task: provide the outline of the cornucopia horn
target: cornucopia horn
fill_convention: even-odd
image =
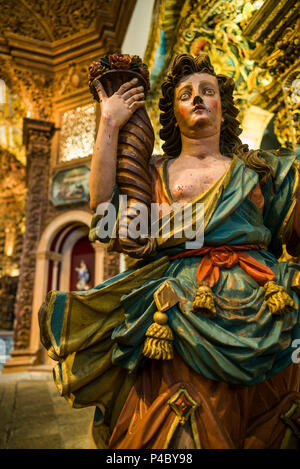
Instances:
[[[118,231],[117,235],[121,252],[136,258],[142,258],[152,255],[155,251],[155,241],[150,236],[134,239],[128,234],[127,229],[130,222],[139,212],[133,204],[145,204],[147,211],[149,228],[150,209],[152,198],[151,178],[148,168],[148,163],[153,151],[154,141],[154,130],[144,105],[136,111],[129,120],[120,130],[118,139],[117,156],[117,171],[116,178],[121,194],[127,196],[127,206],[123,216],[119,217]],[[90,66],[89,84],[94,98],[99,101],[98,95],[93,82],[97,79],[101,82],[108,96],[116,92],[122,84],[136,77],[138,81],[137,86],[143,86],[146,94],[149,87],[149,75],[146,67],[138,56],[115,54],[100,59],[100,62],[94,62]]]

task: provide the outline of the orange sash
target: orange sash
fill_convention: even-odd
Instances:
[[[250,245],[228,245],[213,247],[215,246],[205,246],[199,249],[188,250],[171,257],[170,260],[174,260],[179,258],[199,256],[204,256],[199,265],[197,271],[197,280],[200,285],[204,283],[212,287],[218,282],[220,273],[220,268],[224,268],[229,269],[238,264],[242,267],[244,271],[256,281],[260,285],[264,285],[267,281],[274,280],[275,276],[271,269],[244,252],[246,250],[256,250],[264,248],[262,245],[248,244]]]

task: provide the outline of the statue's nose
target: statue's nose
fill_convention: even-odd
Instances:
[[[202,104],[203,104],[203,100],[201,96],[197,95],[195,97],[194,96],[193,105]]]

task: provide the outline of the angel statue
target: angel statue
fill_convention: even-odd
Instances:
[[[50,357],[58,362],[54,369],[54,379],[61,395],[74,407],[96,406],[92,432],[96,447],[115,449],[229,449],[298,448],[300,432],[299,359],[296,348],[300,341],[299,306],[299,264],[277,260],[281,257],[283,244],[291,255],[299,256],[300,216],[299,164],[296,152],[282,148],[276,151],[250,150],[238,137],[241,132],[233,99],[234,82],[231,78],[216,73],[206,53],[194,57],[185,53],[176,57],[162,85],[162,96],[159,102],[163,155],[151,155],[151,124],[145,110],[146,76],[130,66],[138,59],[129,56],[107,57],[92,66],[90,79],[95,98],[100,102],[101,117],[91,165],[90,188],[91,207],[95,212],[89,238],[109,243],[109,249],[126,253],[132,261],[128,269],[85,292],[49,292],[40,312],[41,339]],[[134,220],[134,202],[144,203],[149,214],[154,203],[158,208],[159,228],[156,235],[135,235],[130,229],[124,234],[124,219]],[[203,242],[196,247],[184,232],[178,237],[177,211],[186,207],[190,209],[189,223],[194,226],[202,216]],[[118,214],[111,235],[103,236],[109,206]],[[128,72],[118,84],[110,85],[109,74],[122,68]],[[120,197],[126,193],[129,201],[121,214]],[[170,222],[168,236],[161,234],[167,218]],[[149,149],[147,158],[142,146]],[[195,210],[199,203],[203,211]]]

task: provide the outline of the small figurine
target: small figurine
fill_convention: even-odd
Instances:
[[[80,266],[81,267],[76,267],[75,269],[78,273],[78,280],[76,284],[76,289],[79,290],[87,290],[91,287],[88,284],[89,278],[90,280],[90,274],[86,264],[83,259],[82,261],[81,259]]]

